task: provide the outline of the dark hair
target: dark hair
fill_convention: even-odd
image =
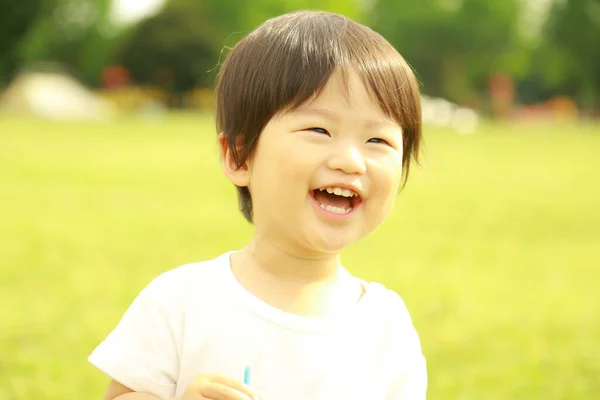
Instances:
[[[341,71],[344,79],[349,69],[353,68],[359,75],[373,99],[379,104],[384,113],[398,123],[403,129],[403,186],[407,179],[411,161],[417,159],[421,135],[421,103],[418,83],[410,67],[399,53],[380,35],[369,28],[338,14],[318,11],[297,11],[268,20],[244,37],[231,51],[221,66],[216,87],[216,125],[218,133],[224,135],[233,158],[238,167],[242,166],[255,150],[260,133],[273,116],[285,108],[295,109],[322,90],[334,72]],[[247,187],[238,187],[239,200],[242,213],[252,223],[253,211],[251,195]]]

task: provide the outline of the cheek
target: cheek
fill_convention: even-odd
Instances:
[[[374,161],[368,167],[372,172],[373,182],[376,186],[375,189],[382,192],[390,192],[395,195],[398,192],[402,176],[402,164],[401,159],[394,157],[390,157]]]
[[[401,164],[391,160],[386,162],[379,162],[369,167],[372,172],[371,177],[371,195],[378,200],[373,205],[375,209],[386,214],[390,212],[394,205],[400,186],[402,175]]]
[[[315,158],[310,156],[310,152],[301,144],[279,137],[278,140],[266,141],[257,147],[251,170],[250,189],[255,200],[260,201],[266,198],[271,203],[287,203],[297,201],[299,193],[307,190],[313,163]]]
[[[280,140],[264,149],[265,151],[260,155],[259,166],[263,171],[268,171],[271,178],[283,180],[282,184],[288,185],[294,182],[297,184],[302,182],[298,180],[306,180],[307,176],[314,170],[315,160],[319,158],[314,148],[299,140],[288,137],[287,140]]]

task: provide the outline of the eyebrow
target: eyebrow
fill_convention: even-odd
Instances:
[[[319,108],[300,108],[296,110],[296,113],[303,115],[310,116],[317,116],[321,117],[337,122],[340,120],[340,117],[334,112],[327,109]],[[380,127],[392,125],[398,125],[391,121],[380,119],[370,119],[365,121],[363,125],[367,127]]]

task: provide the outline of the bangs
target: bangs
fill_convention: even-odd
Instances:
[[[411,124],[419,123],[421,118],[419,89],[411,69],[399,53],[381,36],[367,27],[353,23],[340,16],[326,14],[322,15],[316,14],[310,18],[300,19],[301,13],[297,13],[298,23],[277,41],[271,42],[272,47],[269,52],[280,56],[271,58],[278,61],[277,65],[265,65],[264,69],[271,78],[265,82],[264,100],[271,100],[271,110],[275,114],[284,110],[293,110],[316,99],[334,74],[338,74],[342,84],[341,88],[349,99],[348,73],[351,69],[357,72],[370,97],[382,110],[388,116],[404,129],[408,129]]]

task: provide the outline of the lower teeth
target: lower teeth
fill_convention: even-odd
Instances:
[[[337,214],[345,214],[349,213],[352,209],[351,207],[345,209],[343,208],[327,205],[326,205],[319,203],[319,206],[323,209],[329,212],[331,212]]]

